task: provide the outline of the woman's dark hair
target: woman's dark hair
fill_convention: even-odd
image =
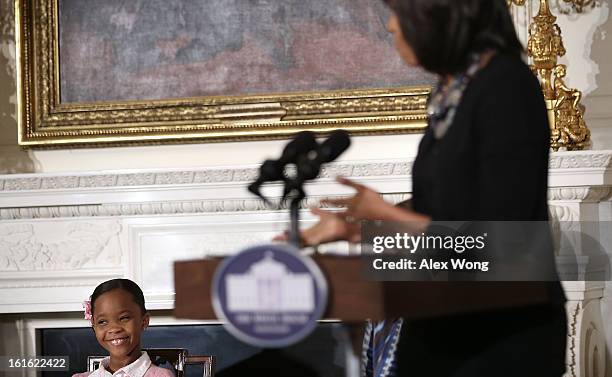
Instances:
[[[135,303],[140,307],[142,314],[145,314],[147,311],[145,307],[145,302],[143,293],[140,287],[134,282],[128,279],[113,279],[102,283],[95,288],[90,300],[91,308],[91,313],[94,314],[94,307],[96,299],[103,294],[116,289],[122,289],[130,293]]]
[[[523,47],[518,39],[508,8],[507,0],[384,0],[397,15],[403,36],[413,49],[420,65],[428,71],[442,75],[460,73],[468,67],[472,54],[490,50],[513,55],[520,57],[523,52]]]

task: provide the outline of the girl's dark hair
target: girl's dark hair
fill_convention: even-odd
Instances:
[[[506,0],[384,0],[397,15],[403,36],[413,49],[420,65],[428,71],[442,75],[460,73],[468,67],[472,54],[491,50],[520,57],[523,52],[523,47],[518,39],[509,11]]]
[[[134,282],[128,279],[113,279],[102,283],[95,288],[90,300],[91,308],[91,313],[94,314],[94,307],[96,299],[101,295],[110,291],[117,289],[122,289],[126,291],[131,294],[134,301],[139,307],[144,315],[147,311],[145,307],[145,302],[143,293],[140,287]]]

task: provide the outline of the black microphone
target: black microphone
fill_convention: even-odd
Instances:
[[[346,130],[339,129],[332,132],[328,138],[322,143],[317,152],[317,156],[315,160],[320,166],[325,163],[334,161],[336,159],[350,147],[351,142],[349,134]]]
[[[330,135],[319,147],[316,152],[316,155],[311,159],[302,159],[298,164],[298,173],[302,176],[303,180],[308,180],[315,179],[319,173],[321,167],[324,163],[331,162],[338,158],[344,151],[348,149],[351,143],[348,132],[344,130],[335,130]]]
[[[267,160],[260,166],[260,174],[256,181],[252,183],[248,186],[248,190],[262,199],[269,205],[269,201],[260,193],[260,187],[266,182],[271,182],[275,181],[286,180],[284,173],[285,165],[292,163],[297,163],[300,157],[309,153],[317,149],[318,145],[313,132],[309,131],[302,131],[296,135],[294,139],[286,145],[279,159],[277,160]]]
[[[318,145],[315,138],[315,134],[310,131],[303,131],[298,133],[294,139],[286,145],[278,161],[278,165],[280,169],[284,169],[285,166],[290,163],[296,163],[299,156],[306,154],[317,149]]]
[[[259,197],[267,203],[269,203],[267,199],[260,193],[260,188],[265,182],[278,181],[284,178],[283,172],[283,168],[278,166],[278,161],[268,159],[261,165],[259,171],[260,171],[259,176],[256,181],[252,183],[248,186],[248,190],[252,193]]]
[[[331,162],[338,158],[341,154],[349,148],[351,143],[349,133],[344,130],[335,130],[330,135],[316,150],[314,155],[305,154],[298,158],[297,167],[297,178],[285,186],[283,197],[284,198],[294,189],[300,188],[305,181],[312,180],[319,175],[321,167],[324,163]]]

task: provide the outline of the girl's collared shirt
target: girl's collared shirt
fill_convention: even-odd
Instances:
[[[73,375],[73,377],[173,377],[176,375],[170,370],[156,366],[152,363],[147,353],[143,351],[141,357],[132,363],[120,369],[113,374],[112,374],[105,368],[108,366],[110,359],[108,356],[101,361],[99,368],[92,372],[78,373]]]
[[[143,377],[151,365],[151,361],[148,355],[145,351],[142,351],[142,355],[138,359],[132,363],[118,370],[112,375],[107,369],[110,359],[109,357],[104,358],[101,362],[99,367],[89,376],[92,377]]]

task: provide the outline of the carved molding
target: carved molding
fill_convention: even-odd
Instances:
[[[241,199],[235,200],[229,199],[227,200],[174,201],[118,204],[80,205],[32,207],[20,208],[0,208],[0,220],[37,219],[95,217],[132,216],[216,213],[228,213],[277,210],[288,210],[288,204],[277,201],[272,201],[273,206],[269,207],[259,199]],[[313,196],[301,202],[301,208],[305,209],[315,206],[320,206],[319,201],[323,196]],[[400,202],[409,198],[411,194],[384,194],[384,198],[394,203]],[[324,196],[325,198],[335,196]]]
[[[602,321],[600,309],[600,299],[585,301],[568,301],[567,307],[568,321],[567,365],[568,367],[565,376],[570,377],[603,377],[605,373],[606,363],[606,347],[602,325]]]
[[[579,220],[579,215],[577,211],[573,208],[568,206],[556,205],[549,205],[549,216],[552,223],[565,222],[573,222]]]
[[[0,289],[12,289],[35,288],[63,288],[86,287],[94,287],[98,285],[101,280],[105,280],[113,278],[120,278],[124,276],[122,270],[114,270],[104,269],[104,273],[94,272],[88,273],[87,277],[80,277],[68,279],[66,277],[66,273],[62,270],[63,279],[48,275],[56,271],[46,271],[43,277],[40,276],[28,278],[19,276],[5,281],[0,281]],[[36,275],[40,275],[39,271]]]
[[[582,307],[581,302],[575,301],[570,301],[567,306],[568,319],[567,352],[566,358],[568,367],[565,376],[570,377],[579,377],[578,366],[578,362],[579,356],[576,352],[579,350],[578,323]]]
[[[9,175],[0,176],[0,192],[9,192],[35,190],[112,188],[137,186],[182,185],[247,182],[255,179],[258,172],[258,167],[248,167],[244,168],[231,168],[196,170],[165,171],[147,172],[61,175],[20,175],[16,177]],[[384,162],[348,163],[331,164],[323,168],[320,177],[325,178],[332,178],[338,175],[343,175],[357,178],[375,176],[409,176],[412,171],[412,161],[398,162]],[[597,152],[569,152],[552,153],[550,161],[551,174],[555,174],[560,169],[612,169],[612,151],[599,151]]]
[[[238,168],[172,171],[123,173],[109,174],[69,175],[43,176],[39,175],[12,177],[10,175],[0,176],[0,192],[26,191],[32,190],[71,189],[116,188],[122,187],[172,185],[185,185],[227,183],[245,183],[256,179],[259,168],[251,167],[248,168]],[[372,163],[331,164],[323,168],[320,175],[321,178],[333,178],[339,175],[355,177],[386,176],[406,176],[411,174],[412,162],[376,162]]]
[[[6,192],[15,191],[59,189],[101,188],[164,185],[181,185],[211,183],[247,182],[255,179],[257,172],[256,166],[247,168],[235,168],[196,170],[100,174],[43,176],[39,175],[14,177],[10,175],[0,176],[0,191]],[[398,175],[411,175],[412,161],[402,162],[346,163],[336,164],[331,164],[322,169],[321,178],[332,178],[339,174],[355,177]],[[586,152],[560,153],[552,154],[550,162],[550,170],[567,169],[575,169],[612,168],[612,154],[608,151],[600,152]]]
[[[612,168],[612,151],[589,151],[587,152],[565,152],[553,153],[551,154],[549,166],[551,170],[562,169],[573,169],[602,168],[600,169]]]
[[[375,111],[387,112],[392,111],[396,112],[409,111],[426,111],[427,98],[422,96],[420,97],[401,97],[361,98],[326,100],[312,101],[290,102],[282,102],[283,108],[287,110],[287,115],[292,116],[316,115],[321,113],[322,111],[327,114],[336,114]]]
[[[90,217],[214,213],[282,210],[287,208],[284,204],[276,202],[274,206],[268,207],[260,200],[252,196],[241,188],[256,178],[259,169],[255,167],[195,170],[103,173],[99,174],[77,174],[0,176],[0,200],[5,193],[4,203],[0,202],[0,220]],[[349,176],[357,179],[382,177],[386,180],[409,180],[412,167],[412,162],[376,162],[330,164],[322,169],[320,176],[323,180],[313,183],[313,187],[330,181],[338,175]],[[303,204],[304,208],[317,204],[322,194],[313,195]],[[73,202],[75,192],[85,199]],[[182,193],[182,189],[190,190],[187,196]],[[135,191],[144,195],[129,195]],[[20,200],[17,206],[15,197]],[[142,196],[148,199],[141,201]],[[80,193],[90,196],[83,197]]]
[[[549,201],[569,201],[592,202],[600,202],[610,197],[612,193],[612,187],[603,187],[576,187],[554,188],[548,189]]]
[[[173,185],[214,183],[245,182],[255,179],[257,172],[257,168],[248,168],[246,169],[212,169],[204,171],[148,172],[89,175],[84,176],[74,175],[43,176],[33,177],[20,177],[14,178],[7,176],[0,180],[0,190],[7,192],[14,191],[59,189],[85,189],[142,186]]]
[[[258,173],[258,167],[245,167],[158,171],[137,171],[133,172],[64,174],[51,175],[47,174],[9,175],[0,176],[0,198],[7,193],[3,204],[0,200],[0,220],[119,216],[126,216],[261,211],[282,209],[286,207],[267,208],[263,203],[240,190],[241,185],[254,180]],[[587,151],[553,153],[550,160],[551,176],[556,178],[556,185],[573,186],[573,182],[590,186],[578,187],[554,187],[549,190],[550,201],[573,201],[594,202],[611,199],[612,189],[607,186],[596,186],[612,167],[612,151]],[[323,168],[320,177],[329,180],[339,175],[357,178],[382,178],[397,182],[405,180],[408,186],[412,170],[412,161],[384,161],[380,162],[350,162],[331,164]],[[145,193],[146,201],[134,200],[123,195],[134,190]],[[70,201],[75,192],[87,193],[89,199],[78,202]],[[320,197],[314,195],[303,206],[315,205]],[[385,192],[402,192],[399,184]],[[53,197],[51,201],[38,202],[39,191],[45,199]],[[98,193],[112,193],[113,197],[98,197]],[[190,196],[183,196],[181,189],[190,189]],[[408,195],[404,193],[397,201],[404,200]],[[227,194],[227,187],[232,187],[232,194]],[[199,191],[219,188],[220,191]],[[325,181],[314,182],[314,187]],[[560,213],[562,219],[568,216]],[[586,174],[584,180],[580,174]],[[323,195],[320,189],[317,195]]]

